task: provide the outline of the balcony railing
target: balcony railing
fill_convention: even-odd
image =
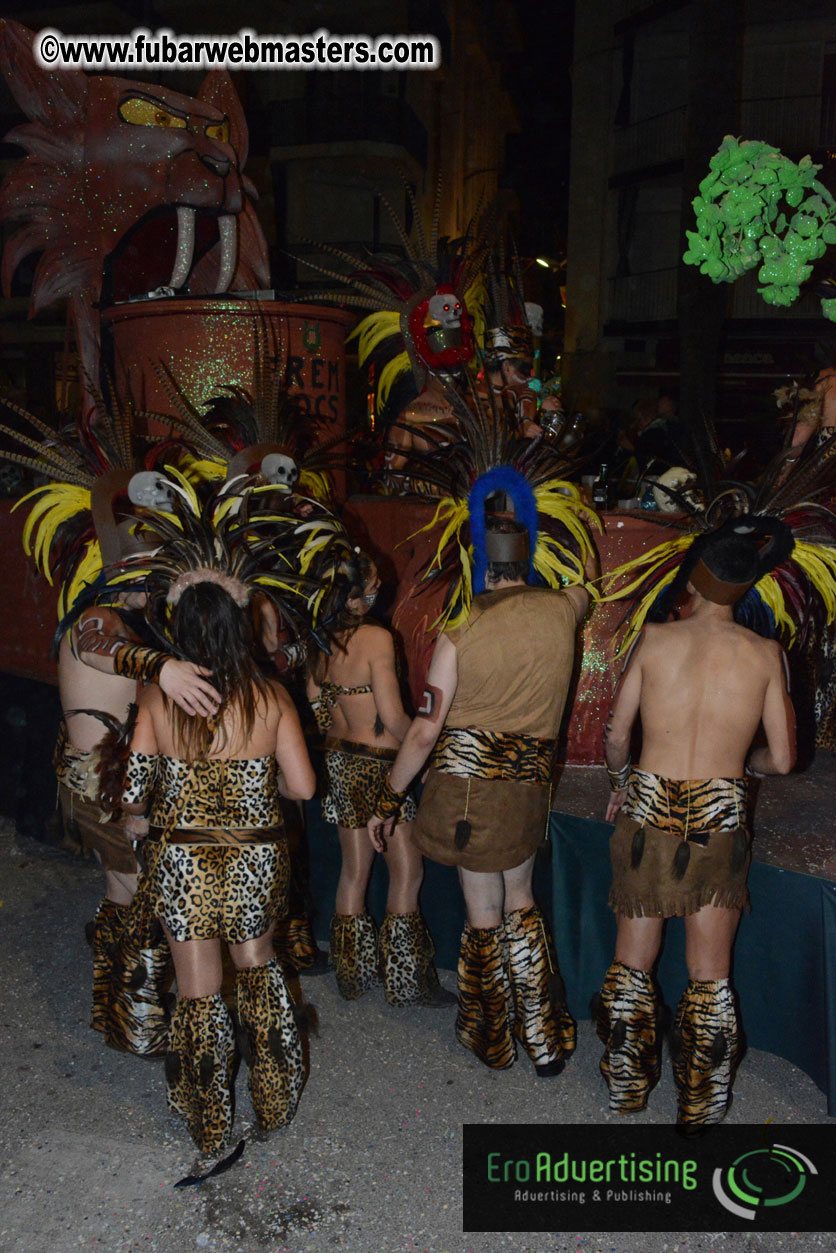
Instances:
[[[836,97],[815,95],[750,99],[741,102],[740,134],[745,138],[764,140],[788,153],[802,155],[812,149],[836,146]]]
[[[609,321],[628,322],[653,322],[675,319],[677,310],[677,268],[673,267],[635,275],[610,279],[609,285]]]
[[[664,163],[682,157],[684,148],[686,108],[682,106],[653,116],[613,132],[613,149],[611,173],[615,175]]]
[[[739,279],[733,284],[729,312],[730,317],[740,319],[773,320],[821,318],[821,308],[819,300],[810,294],[805,294],[803,289],[800,297],[792,306],[786,307],[768,305],[756,291],[759,285],[756,270]]]

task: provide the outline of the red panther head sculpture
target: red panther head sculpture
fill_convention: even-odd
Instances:
[[[266,244],[253,209],[254,188],[242,173],[247,158],[248,134],[243,112],[229,75],[223,71],[208,72],[197,98],[152,84],[70,70],[45,71],[33,58],[33,33],[14,21],[0,21],[0,64],[13,96],[29,120],[5,136],[28,152],[0,187],[0,219],[17,225],[3,255],[2,280],[7,295],[18,266],[30,253],[40,253],[32,284],[31,315],[64,297],[70,300],[83,367],[89,378],[98,380],[98,317],[94,307],[102,295],[103,275],[109,273],[112,292],[114,268],[127,258],[133,240],[133,264],[141,259],[143,280],[138,290],[131,290],[130,265],[124,264],[120,280],[123,296],[140,295],[150,286],[186,287],[192,294],[267,286],[269,279]],[[170,272],[161,274],[152,269],[166,253],[137,232],[158,229],[164,216],[178,225],[173,257],[168,243]],[[203,219],[212,219],[212,244],[195,265],[195,245]]]

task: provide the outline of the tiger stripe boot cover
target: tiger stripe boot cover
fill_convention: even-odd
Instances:
[[[100,904],[92,924],[91,944],[93,956],[93,977],[91,1027],[104,1033],[107,1024],[112,972],[117,937],[121,934],[129,906],[119,904],[105,897]]]
[[[514,1000],[508,967],[508,948],[504,924],[491,928],[475,928],[465,923],[458,963],[458,993],[459,1005],[455,1027],[457,1040],[476,1055],[484,1064],[493,1069],[509,1068],[516,1061],[516,1044],[513,1031],[515,1012]]]
[[[170,951],[159,922],[155,919],[145,947],[141,947],[136,935],[123,932],[114,939],[107,994],[107,1011],[103,1029],[106,1043],[112,1048],[142,1056],[158,1055],[166,1051],[169,1025],[166,991],[170,973]]]
[[[335,967],[338,990],[344,999],[357,999],[381,982],[378,958],[377,931],[374,919],[368,914],[349,915],[333,914],[330,927],[330,962]]]
[[[599,1067],[609,1089],[609,1107],[612,1112],[626,1114],[645,1110],[650,1093],[659,1081],[661,1074],[662,1012],[661,1000],[652,974],[615,961],[607,971],[601,991],[593,1001],[597,1034],[606,1047]]]
[[[302,1044],[291,1000],[278,957],[265,964],[236,971],[237,1014],[241,1029],[239,1043],[249,1071],[249,1087],[253,1106],[261,1132],[271,1131],[290,1122],[295,1113],[304,1082],[304,1064]]]
[[[443,1007],[455,1003],[457,998],[441,987],[433,961],[434,947],[426,925],[418,911],[404,914],[387,913],[380,930],[379,943],[380,961],[383,978],[385,999],[391,1005],[398,1008],[413,1006]]]
[[[577,1029],[565,1003],[565,993],[552,940],[541,913],[535,905],[505,915],[505,930],[508,943],[510,974],[515,1002],[515,1034],[533,1062],[537,1075],[544,1078],[557,1075],[564,1069],[566,1058],[575,1050]]]
[[[690,980],[678,1006],[671,1038],[671,1052],[678,1097],[677,1123],[681,1128],[698,1130],[722,1121],[729,1107],[734,1076],[742,1052],[737,1012],[730,979],[715,981]]]
[[[309,918],[303,914],[279,920],[274,926],[273,941],[275,949],[287,965],[298,971],[306,970],[315,964],[320,955],[313,934]]]
[[[168,1107],[184,1117],[193,1140],[201,1152],[215,1154],[225,1149],[229,1142],[233,1121],[233,1082],[235,1059],[235,1037],[232,1019],[219,991],[208,997],[179,999],[172,1014],[165,1066]]]

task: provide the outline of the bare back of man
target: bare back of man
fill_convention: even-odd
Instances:
[[[776,752],[786,748],[788,695],[781,649],[777,643],[764,639],[724,617],[717,617],[708,610],[678,622],[647,627],[630,665],[640,686],[639,710],[643,736],[640,766],[644,770],[673,779],[742,778],[746,756],[761,721]]]
[[[646,627],[627,662],[616,692],[606,734],[606,761],[613,773],[628,768],[632,725],[639,715],[643,732],[639,770],[670,780],[741,779],[748,759],[757,773],[787,773],[795,761],[795,723],[781,647],[734,623],[731,605],[716,605],[695,594],[692,614],[682,621]],[[725,909],[709,904],[686,918],[693,977],[716,978],[727,975],[731,947],[740,909]],[[662,917],[620,916],[616,958],[642,969],[650,969],[657,955],[662,933]],[[605,817],[613,822],[628,797],[626,785],[612,793]],[[761,724],[768,744],[749,754],[750,746]]]
[[[613,788],[606,819],[619,818],[609,844],[614,877],[609,900],[619,924],[614,957],[598,996],[598,1034],[606,1048],[600,1066],[609,1088],[611,1111],[628,1114],[643,1109],[661,1073],[660,1001],[652,973],[661,946],[665,917],[684,916],[689,982],[676,1013],[674,1069],[678,1092],[678,1122],[692,1130],[718,1122],[726,1113],[741,1045],[730,975],[731,953],[742,908],[748,904],[747,878],[751,854],[744,773],[787,773],[795,761],[794,721],[782,649],[734,622],[733,597],[745,583],[714,575],[715,585],[702,581],[710,592],[718,586],[726,602],[709,600],[693,589],[692,614],[683,620],[646,627],[628,659],[618,686],[606,733],[606,759]],[[630,768],[630,733],[637,717],[641,718],[642,750],[638,768]],[[750,746],[762,724],[767,743],[750,753]],[[710,1049],[718,1039],[723,1043],[716,1060]]]

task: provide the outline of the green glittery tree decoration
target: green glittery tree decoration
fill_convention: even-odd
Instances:
[[[836,200],[816,178],[820,168],[807,155],[796,164],[766,142],[726,137],[710,163],[710,172],[700,184],[699,194],[692,202],[696,215],[696,231],[686,231],[689,246],[682,259],[688,264],[696,265],[716,283],[733,281],[760,264],[758,292],[767,304],[789,306],[800,296],[800,285],[811,276],[814,262],[825,254],[828,245],[836,243]],[[836,322],[836,299],[821,299],[823,315]]]

